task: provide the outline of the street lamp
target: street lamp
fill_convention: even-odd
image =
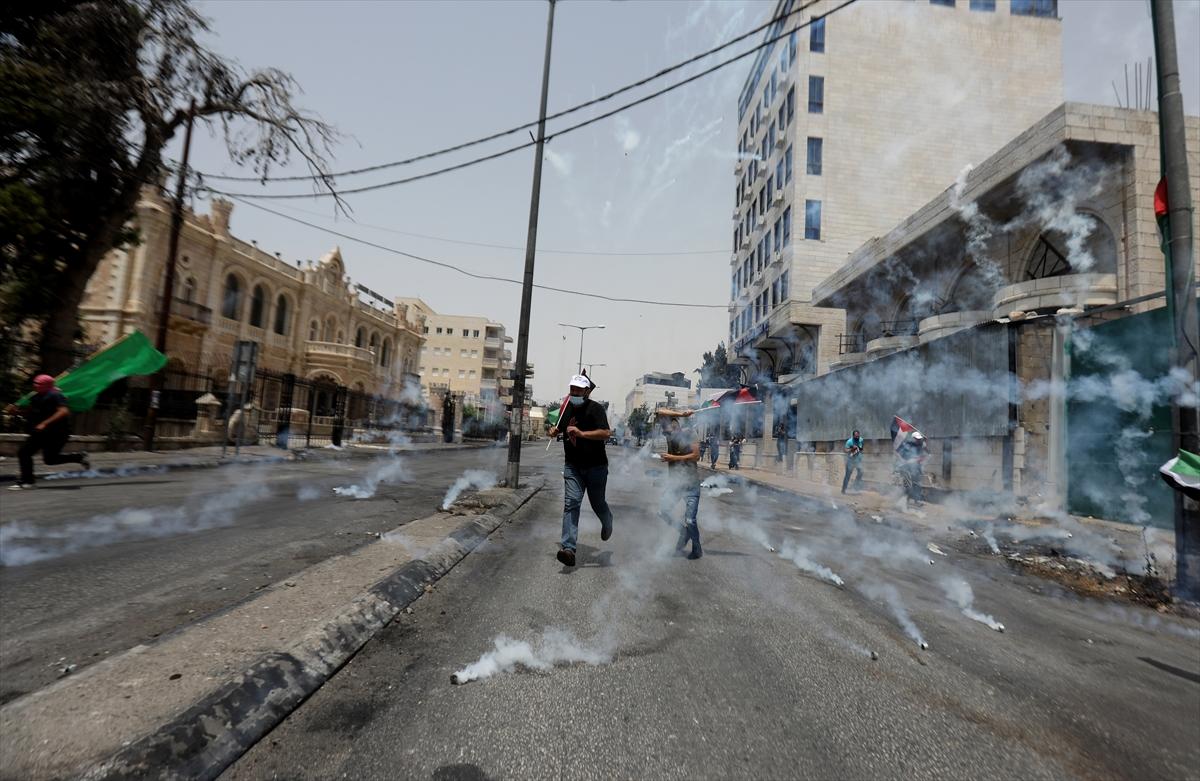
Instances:
[[[585,364],[588,369],[588,374],[589,378],[593,378],[593,368],[597,366],[604,367],[608,365],[604,363],[591,363]]]
[[[573,324],[559,323],[559,326],[575,328],[580,330],[580,347],[578,371],[581,372],[584,364],[582,363],[584,331],[591,329],[604,329],[606,325],[592,325],[582,326]]]

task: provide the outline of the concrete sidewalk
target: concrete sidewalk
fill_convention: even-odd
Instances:
[[[1037,508],[1024,506],[974,505],[966,498],[947,493],[939,496],[937,502],[925,502],[918,508],[909,508],[898,486],[869,482],[867,489],[840,494],[840,486],[802,479],[783,470],[746,467],[733,470],[720,466],[714,470],[702,464],[704,476],[719,475],[735,480],[740,479],[814,500],[829,502],[833,507],[847,507],[862,515],[877,519],[892,517],[944,534],[947,530],[978,527],[994,522],[1018,524],[1033,527],[1067,524],[1078,524],[1116,545],[1125,559],[1131,562],[1143,561],[1147,551],[1154,551],[1160,571],[1173,574],[1175,567],[1175,536],[1172,529],[1146,527],[1144,539],[1142,527],[1108,520],[1041,511]]]
[[[153,452],[145,451],[89,453],[91,469],[86,471],[74,464],[48,466],[35,459],[35,474],[38,480],[68,479],[81,476],[121,476],[160,469],[211,468],[232,463],[267,463],[289,461],[305,458],[349,458],[359,456],[373,456],[390,449],[400,453],[413,453],[482,448],[492,444],[480,442],[452,443],[431,442],[427,443],[414,443],[392,446],[355,444],[340,448],[327,447],[308,450],[283,450],[275,447],[259,445],[242,446],[237,454],[233,446],[227,447],[223,457],[220,445],[180,450]],[[15,482],[19,476],[19,467],[16,457],[0,457],[0,482]]]

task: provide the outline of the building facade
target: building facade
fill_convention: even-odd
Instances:
[[[651,410],[659,406],[672,405],[683,406],[689,402],[691,395],[691,383],[682,372],[669,373],[651,372],[637,378],[633,388],[627,393],[625,401],[625,415],[626,419],[631,412],[644,404]]]
[[[417,370],[425,397],[447,393],[461,397],[468,403],[488,408],[498,405],[504,408],[512,406],[512,337],[508,336],[504,325],[483,317],[440,314],[419,298],[402,298],[397,301],[424,317],[423,333],[424,341]],[[532,398],[530,380],[534,365],[528,364],[526,398]]]
[[[817,303],[812,291],[839,268],[864,241],[883,234],[951,183],[966,164],[976,164],[1062,102],[1060,25],[1055,0],[870,0],[849,6],[774,43],[759,53],[740,96],[729,323],[730,360],[743,364],[747,382],[773,382],[824,371],[838,356],[837,335],[845,331],[844,311]],[[774,38],[837,6],[824,0],[767,30],[766,38]],[[799,0],[780,0],[773,9],[776,17],[793,10]]]
[[[287,374],[373,396],[400,399],[406,386],[416,387],[420,346],[423,342],[424,316],[402,304],[394,304],[350,282],[340,250],[335,248],[316,261],[289,263],[231,235],[232,202],[213,200],[210,214],[200,215],[186,209],[177,254],[176,285],[171,299],[167,351],[171,368],[222,379],[228,375],[235,345],[240,339],[259,343],[258,368],[272,374]],[[106,256],[90,279],[80,313],[88,342],[105,344],[137,329],[154,339],[159,321],[170,225],[170,204],[156,191],[148,188],[137,205],[136,223],[141,243]]]

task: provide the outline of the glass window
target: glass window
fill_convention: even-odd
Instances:
[[[474,358],[479,356],[478,355],[478,350],[473,348],[470,352],[470,357]]]
[[[222,316],[233,321],[239,319],[242,302],[242,297],[240,285],[240,280],[232,274],[227,276],[225,283],[222,307]]]
[[[825,52],[825,19],[821,18],[812,23],[809,28],[810,32],[810,51],[820,53]]]
[[[466,374],[464,369],[459,369],[458,372],[458,378],[462,379],[463,377],[464,379]]]
[[[463,338],[467,338],[469,333],[469,329],[462,329],[461,334]]]
[[[275,311],[274,326],[274,333],[281,335],[286,335],[288,331],[289,316],[288,305],[288,300],[285,295],[280,294],[277,299]]]
[[[970,0],[969,8],[973,11],[994,12],[995,10],[995,0]]]
[[[818,114],[823,113],[823,91],[824,81],[822,76],[809,76],[809,92],[808,109],[809,113],[814,113]]]
[[[793,87],[789,89],[786,99],[786,110],[787,124],[790,125],[794,117],[795,88]]]
[[[470,370],[469,371],[469,377],[471,378],[475,378],[476,376],[476,370],[472,369]]]
[[[789,66],[795,62],[797,51],[797,40],[796,33],[794,30],[789,37],[788,49],[789,61]]]
[[[780,294],[782,302],[788,300],[789,291],[788,288],[789,274],[790,272],[785,270],[781,275],[780,280],[781,284],[780,286],[781,290]]]
[[[785,209],[782,220],[783,224],[782,233],[782,238],[784,246],[790,245],[791,233],[791,208],[790,206]]]
[[[766,262],[769,263],[772,250],[772,236],[770,232],[766,232],[764,236],[764,244],[765,248]]]
[[[1025,15],[1045,17],[1057,17],[1057,0],[1012,0],[1010,8],[1013,15]]]
[[[809,175],[821,175],[822,171],[822,138],[809,137],[807,140],[807,159],[806,170]]]
[[[777,219],[774,224],[773,230],[774,242],[777,249],[782,251],[783,247],[782,242],[782,219]]]
[[[806,200],[805,205],[805,239],[819,240],[821,233],[821,202],[814,200]]]
[[[790,183],[793,175],[793,166],[792,147],[790,146],[785,150],[784,161],[784,183]]]
[[[767,179],[766,188],[766,192],[768,203],[772,200],[773,196],[774,186],[774,180],[773,176],[769,175]]]
[[[443,328],[441,327],[437,327],[436,332],[438,334],[442,334],[443,332]]]
[[[955,7],[955,0],[929,0],[930,4],[940,6]]]
[[[472,338],[478,338],[479,336],[479,331],[477,330],[473,330],[472,333]]]
[[[767,141],[767,148],[768,150],[774,147],[776,135],[776,125],[773,119],[768,126]]]
[[[264,323],[265,309],[266,304],[265,299],[265,292],[261,285],[256,285],[252,292],[252,296],[250,312],[250,325],[258,328],[262,328]]]
[[[468,350],[466,349],[461,349],[460,352],[460,357],[468,357]]]

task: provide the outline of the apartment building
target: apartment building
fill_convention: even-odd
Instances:
[[[484,404],[493,399],[506,407],[512,405],[512,354],[509,346],[513,341],[502,324],[477,316],[441,314],[419,298],[404,298],[397,301],[425,317],[424,330],[425,343],[422,347],[418,369],[423,393],[427,397],[433,392],[448,391],[453,394],[461,394],[468,402],[477,401]],[[527,377],[533,372],[531,363]],[[527,378],[527,397],[530,385]]]
[[[976,164],[1062,103],[1061,29],[1056,0],[862,0],[810,25],[810,20],[837,7],[835,0],[822,1],[767,30],[766,39],[783,38],[759,52],[739,98],[729,336],[734,361],[744,365],[746,382],[778,383],[825,372],[839,354],[839,337],[846,333],[845,310],[815,303],[813,289],[843,266],[852,252],[873,237],[879,237],[940,192],[970,164]],[[778,0],[772,16],[784,15],[800,5],[799,0]]]
[[[682,372],[667,373],[661,372],[650,372],[637,378],[633,388],[627,393],[625,401],[625,417],[627,418],[632,411],[644,404],[651,409],[663,405],[672,404],[683,406],[689,402],[691,383]]]

